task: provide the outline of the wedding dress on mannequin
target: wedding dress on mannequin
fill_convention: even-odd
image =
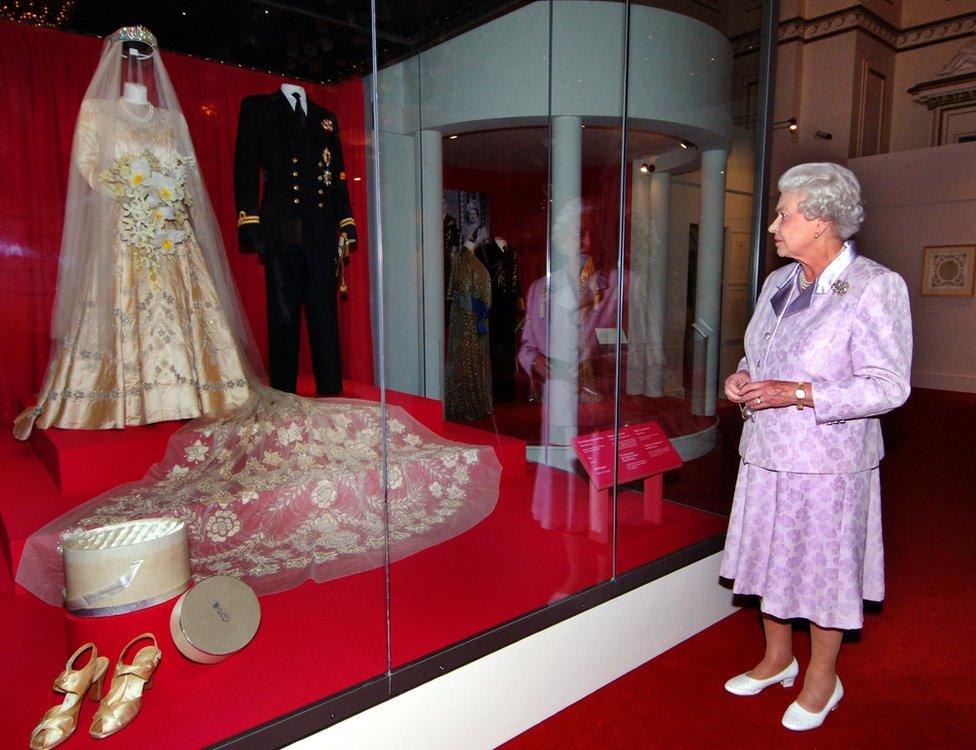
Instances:
[[[194,578],[218,574],[239,576],[261,594],[283,591],[308,579],[322,581],[381,566],[460,534],[487,516],[497,502],[500,467],[491,448],[453,443],[432,433],[399,408],[354,399],[307,399],[271,389],[261,383],[262,366],[229,271],[219,230],[197,166],[190,137],[152,35],[142,27],[125,27],[106,39],[99,66],[83,103],[76,137],[54,324],[55,362],[35,417],[40,425],[59,424],[56,414],[104,415],[102,426],[123,426],[122,415],[160,415],[163,420],[203,413],[171,437],[165,457],[141,481],[115,488],[52,521],[27,539],[16,581],[48,603],[61,605],[64,585],[61,538],[66,533],[139,518],[174,516],[186,522]],[[60,397],[67,384],[74,390],[82,376],[93,390],[108,391],[104,404]],[[149,103],[141,108],[121,97],[126,82],[145,86]],[[193,376],[180,372],[168,346],[180,340]],[[167,401],[145,385],[147,377],[179,386]],[[138,393],[120,400],[115,389],[131,375]],[[87,353],[121,351],[118,358],[87,357]],[[175,288],[188,295],[178,303]]]
[[[242,353],[252,351],[245,321],[237,315],[237,306],[222,303],[235,294],[213,212],[203,184],[186,123],[152,45],[138,39],[114,40],[103,57],[81,105],[74,136],[52,334],[51,358],[37,405],[23,413],[15,423],[15,437],[26,439],[35,423],[41,428],[107,429],[215,414],[242,404],[249,395]]]

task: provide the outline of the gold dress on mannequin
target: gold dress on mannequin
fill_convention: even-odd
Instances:
[[[74,168],[80,171],[91,192],[111,199],[106,218],[115,228],[113,246],[114,267],[110,274],[90,273],[75,301],[69,330],[57,341],[37,406],[19,416],[14,433],[24,439],[35,422],[39,428],[107,429],[214,414],[244,403],[249,391],[241,359],[196,237],[190,211],[194,199],[184,179],[190,160],[176,149],[173,136],[179,115],[150,105],[132,105],[125,101],[88,100],[83,104],[77,126]],[[111,298],[113,331],[107,336],[92,319],[90,301],[104,296]],[[114,130],[114,155],[101,154],[101,131]]]

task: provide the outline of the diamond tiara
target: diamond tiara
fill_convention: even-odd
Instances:
[[[159,46],[156,38],[145,26],[128,26],[119,29],[110,36],[113,41],[119,41],[123,42],[130,41],[145,43],[155,49]]]

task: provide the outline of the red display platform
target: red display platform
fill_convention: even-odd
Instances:
[[[587,538],[588,478],[525,462],[523,444],[469,427],[445,422],[441,433],[455,440],[494,445],[504,469],[496,510],[470,531],[391,565],[388,574],[381,568],[260,598],[263,621],[253,642],[226,662],[215,665],[194,664],[178,653],[162,623],[172,603],[139,613],[86,620],[66,616],[61,608],[46,605],[24,591],[0,593],[0,641],[9,646],[0,664],[0,682],[17,687],[0,704],[0,735],[13,746],[25,746],[31,729],[46,709],[59,700],[49,687],[67,657],[80,643],[91,639],[114,664],[120,645],[147,629],[155,632],[165,655],[138,720],[111,741],[122,747],[200,748],[384,673],[494,627],[612,575],[678,550],[723,530],[725,518],[665,501],[662,524],[647,524],[642,518],[640,494],[626,491],[619,494],[616,550]],[[14,441],[9,434],[0,437],[0,517],[11,541],[22,546],[28,534],[79,502],[62,495],[30,445]],[[409,396],[401,405],[429,425],[440,420],[439,403]],[[70,740],[72,747],[101,747],[84,732],[95,705],[86,701],[80,730]],[[351,385],[348,395],[375,398],[375,388]],[[569,517],[582,520],[582,528],[565,528]],[[540,497],[546,503],[547,522],[541,521]]]
[[[175,421],[127,428],[123,430],[99,430],[35,429],[31,435],[30,443],[54,480],[63,495],[78,498],[90,498],[115,486],[142,478],[150,465],[163,457],[169,437],[185,423]]]

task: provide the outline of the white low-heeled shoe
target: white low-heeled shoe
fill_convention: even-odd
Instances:
[[[844,693],[839,676],[836,680],[834,689],[824,708],[816,713],[806,710],[795,701],[789,706],[783,716],[782,721],[783,726],[794,731],[805,731],[817,728],[823,723],[827,715],[836,708]]]
[[[764,679],[757,679],[749,677],[745,672],[732,678],[725,683],[725,689],[729,692],[739,696],[756,695],[771,684],[781,683],[784,688],[792,687],[799,671],[798,663],[794,657],[790,664],[781,672],[771,677]]]

